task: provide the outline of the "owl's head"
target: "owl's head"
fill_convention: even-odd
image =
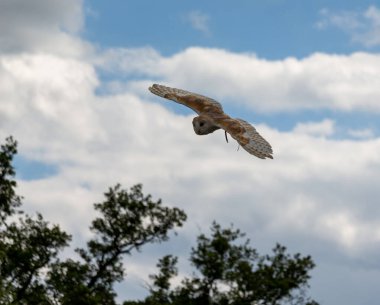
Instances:
[[[206,116],[203,116],[201,115],[194,118],[192,124],[193,124],[193,128],[196,134],[199,135],[205,135],[211,133],[220,128],[214,124],[214,122]]]

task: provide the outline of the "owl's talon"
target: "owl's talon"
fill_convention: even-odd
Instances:
[[[225,131],[225,137],[227,144],[228,142],[227,131]]]

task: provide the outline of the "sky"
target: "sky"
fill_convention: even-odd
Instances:
[[[180,278],[190,271],[188,256],[198,234],[207,233],[213,219],[225,227],[231,224],[245,232],[260,253],[265,254],[278,242],[286,246],[290,252],[311,255],[317,265],[312,273],[310,295],[321,304],[378,305],[378,280],[380,276],[380,207],[379,203],[380,155],[380,3],[375,1],[291,1],[279,0],[257,1],[160,1],[0,0],[0,140],[12,134],[19,143],[19,153],[15,161],[19,194],[24,195],[24,208],[30,213],[37,211],[73,235],[73,246],[81,246],[90,235],[88,228],[94,215],[93,203],[101,201],[105,190],[119,182],[126,188],[142,182],[145,192],[162,199],[164,204],[184,209],[188,216],[186,224],[165,244],[148,246],[139,253],[125,259],[126,279],[116,287],[120,300],[144,298],[149,274],[154,273],[157,259],[166,254],[179,255]],[[250,121],[274,148],[274,160],[261,160],[248,154],[233,141],[226,144],[222,130],[201,138],[193,133],[191,121],[195,114],[190,110],[152,95],[147,89],[154,82],[199,93],[219,100],[227,114]]]

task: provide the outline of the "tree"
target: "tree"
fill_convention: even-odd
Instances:
[[[178,274],[175,266],[177,259],[171,256],[164,257],[158,264],[159,271],[158,275],[152,276],[153,282],[150,294],[144,301],[136,304],[144,304],[148,305],[159,304],[187,305],[204,304],[228,304],[237,305],[260,304],[274,305],[287,303],[292,304],[318,304],[305,296],[305,291],[307,287],[307,282],[310,278],[309,271],[315,266],[310,256],[303,257],[298,253],[292,256],[286,253],[286,247],[276,244],[271,255],[260,256],[255,249],[249,245],[249,240],[239,241],[246,235],[233,227],[224,229],[218,224],[214,222],[211,228],[211,238],[201,234],[197,239],[197,246],[191,250],[190,261],[197,271],[192,278],[185,278],[180,286],[170,289],[170,278]]]
[[[21,205],[21,197],[15,193],[16,183],[14,179],[15,173],[12,163],[13,157],[17,151],[17,142],[10,137],[6,139],[6,144],[1,146],[0,153],[0,304],[49,304],[47,293],[47,288],[44,282],[42,274],[42,269],[48,266],[52,261],[56,259],[60,250],[65,247],[70,239],[69,235],[61,231],[58,226],[50,226],[39,213],[35,218],[28,215],[22,215],[22,211],[19,209]],[[17,220],[10,216],[20,215]]]
[[[144,244],[166,241],[168,237],[168,232],[176,226],[181,226],[186,219],[185,213],[177,208],[162,207],[161,200],[153,202],[150,195],[144,196],[142,192],[142,186],[139,184],[131,188],[129,192],[121,189],[119,184],[105,193],[106,201],[95,204],[95,209],[100,212],[101,217],[96,218],[92,223],[91,230],[96,236],[88,242],[86,249],[76,249],[82,261],[68,260],[54,264],[49,275],[49,282],[54,292],[56,302],[60,304],[105,304],[116,304],[114,300],[115,296],[113,289],[113,284],[123,279],[124,271],[122,260],[123,255],[130,255],[133,250],[139,250]]]
[[[167,255],[160,259],[157,265],[160,271],[157,275],[151,275],[150,278],[153,282],[153,284],[150,288],[151,295],[148,299],[148,302],[152,303],[165,304],[169,304],[171,296],[170,287],[171,287],[170,280],[173,277],[177,275],[178,271],[176,266],[178,258],[171,255]]]
[[[122,256],[128,255],[147,244],[166,241],[171,230],[182,225],[187,216],[181,209],[162,206],[161,200],[153,201],[150,195],[143,195],[141,184],[136,185],[128,191],[117,185],[105,193],[105,202],[93,204],[100,216],[93,221],[90,228],[94,235],[85,248],[75,249],[79,256],[77,260],[71,259],[61,260],[58,255],[64,247],[68,246],[71,236],[64,232],[56,225],[51,225],[39,214],[35,217],[23,214],[21,208],[22,198],[16,194],[15,172],[11,162],[17,151],[17,142],[10,137],[6,139],[6,144],[1,146],[0,153],[0,304],[116,304],[113,284],[123,279],[124,271]],[[11,216],[19,215],[17,219]]]
[[[17,152],[17,143],[12,137],[6,138],[6,143],[0,146],[0,225],[3,226],[5,225],[5,219],[10,216],[14,214],[17,207],[21,206],[21,198],[17,196],[15,191],[16,181],[12,179],[15,175],[15,171],[12,165],[13,157]]]

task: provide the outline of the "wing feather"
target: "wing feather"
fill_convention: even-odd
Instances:
[[[239,136],[243,139],[237,142],[248,152],[262,159],[269,158],[273,159],[273,151],[271,146],[256,130],[252,125],[245,121],[241,119],[236,119],[241,125],[245,131],[243,131]]]
[[[149,89],[153,94],[176,102],[184,105],[190,108],[200,115],[206,115],[217,126],[223,129],[227,132],[249,153],[263,159],[268,158],[273,159],[273,153],[271,145],[261,136],[251,124],[241,119],[233,119],[223,112],[223,109],[220,103],[215,100],[205,96],[180,89],[173,88],[157,84],[153,84]]]
[[[184,105],[190,108],[199,114],[203,113],[212,112],[222,113],[223,111],[221,104],[215,100],[211,98],[201,95],[180,89],[174,88],[169,87],[157,84],[153,84],[149,89],[152,93],[159,96],[176,102]]]
[[[271,145],[260,135],[252,125],[245,121],[241,119],[233,119],[226,115],[224,116],[214,116],[214,120],[218,126],[222,128],[230,134],[247,152],[257,157],[262,159],[269,158],[273,159],[273,153]]]

